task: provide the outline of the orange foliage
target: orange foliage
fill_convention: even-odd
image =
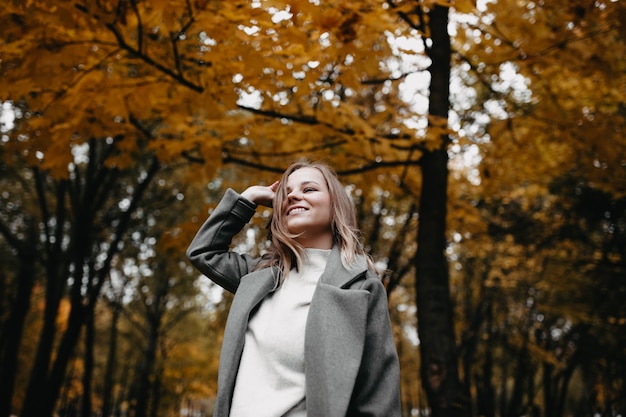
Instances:
[[[154,0],[150,2],[60,2],[41,0],[24,2],[12,0],[0,14],[5,38],[0,74],[0,98],[24,109],[26,115],[10,135],[22,138],[15,146],[21,153],[38,153],[32,160],[57,178],[67,177],[72,147],[88,139],[124,136],[118,143],[119,151],[109,166],[129,167],[142,151],[154,151],[161,161],[169,163],[183,155],[207,162],[205,181],[215,174],[222,161],[231,157],[272,167],[304,154],[332,155],[338,166],[357,168],[375,161],[395,163],[417,157],[424,134],[407,127],[403,121],[419,115],[395,98],[397,88],[384,87],[383,81],[391,76],[384,62],[393,57],[386,33],[401,35],[410,28],[399,25],[397,13],[377,1],[326,3],[320,6],[307,1],[255,3],[241,0],[224,2]],[[132,136],[145,136],[148,131],[151,143],[145,150],[136,149]],[[427,140],[429,149],[440,145],[438,130]],[[256,102],[241,100],[247,94]]]

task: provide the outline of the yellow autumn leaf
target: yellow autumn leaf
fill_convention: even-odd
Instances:
[[[459,13],[467,14],[471,14],[475,12],[476,5],[476,1],[474,0],[453,0],[452,5],[455,11]]]

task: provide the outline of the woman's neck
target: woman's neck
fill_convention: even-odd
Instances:
[[[304,235],[297,237],[296,241],[305,248],[318,249],[332,249],[334,242],[332,235],[321,235],[308,237],[308,238]]]

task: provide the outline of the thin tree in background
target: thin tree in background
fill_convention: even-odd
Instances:
[[[421,379],[434,417],[470,416],[469,396],[460,381],[458,373],[458,357],[455,341],[449,283],[448,263],[445,256],[448,170],[448,134],[441,134],[441,146],[434,150],[424,152],[421,159],[422,189],[419,199],[419,224],[417,236],[417,251],[415,261],[415,285],[421,355]],[[437,5],[427,13],[427,30],[421,32],[430,34],[430,44],[426,41],[426,51],[431,61],[429,72],[431,76],[429,106],[430,126],[446,124],[450,107],[449,96],[451,46],[448,30],[448,7]]]

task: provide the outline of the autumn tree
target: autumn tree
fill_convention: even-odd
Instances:
[[[623,383],[619,377],[607,385],[605,372],[592,373],[589,363],[617,360],[608,368],[621,369],[622,354],[623,338],[610,336],[605,349],[598,349],[598,333],[620,335],[623,310],[608,298],[601,308],[590,294],[623,291],[623,284],[613,278],[623,273],[623,254],[614,244],[623,240],[623,131],[625,120],[621,105],[624,101],[624,69],[622,57],[624,53],[623,5],[616,2],[598,2],[591,4],[576,2],[502,2],[483,5],[476,15],[460,21],[454,43],[460,78],[476,93],[453,101],[461,128],[474,143],[468,146],[480,159],[474,174],[474,187],[467,187],[464,195],[476,208],[457,229],[459,253],[468,282],[458,294],[461,316],[469,319],[462,332],[465,378],[477,391],[477,412],[486,415],[538,412],[551,417],[575,410],[587,415],[622,409]],[[601,313],[612,319],[599,319]]]
[[[387,94],[380,80],[389,79],[387,67],[379,64],[394,57],[384,31],[397,29],[397,12],[385,12],[377,2],[323,7],[306,2],[281,9],[265,8],[247,2],[156,4],[118,2],[55,4],[43,1],[29,3],[9,2],[1,17],[6,36],[2,65],[3,97],[19,117],[3,144],[3,154],[13,163],[20,160],[34,173],[30,194],[40,205],[30,224],[44,229],[42,246],[48,249],[40,260],[48,291],[44,327],[22,415],[49,415],[53,410],[67,366],[87,318],[91,316],[112,265],[137,222],[144,192],[164,165],[175,162],[181,155],[189,162],[203,162],[204,171],[195,180],[208,181],[222,163],[232,162],[278,172],[277,155],[285,161],[299,154],[330,155],[345,172],[418,164],[416,150],[425,149],[421,141],[438,148],[439,137],[418,136],[402,122],[415,113]],[[72,307],[57,352],[53,352],[58,307],[67,292]],[[307,33],[300,31],[301,23],[314,23]],[[32,401],[32,397],[45,393],[43,401]],[[376,98],[365,106],[360,97]],[[402,118],[394,115],[400,107],[405,109]],[[14,242],[7,223],[7,241]],[[365,85],[365,94],[357,93]]]
[[[620,206],[623,183],[623,88],[623,12],[620,2],[599,1],[591,5],[574,2],[456,2],[398,1],[325,2],[293,1],[134,1],[66,2],[9,0],[0,13],[3,36],[0,87],[4,110],[16,116],[13,127],[2,131],[3,187],[0,221],[4,264],[15,266],[3,276],[3,332],[0,338],[3,374],[18,362],[19,341],[6,336],[23,328],[38,282],[46,287],[44,323],[23,415],[50,415],[64,376],[77,351],[89,355],[84,331],[116,266],[136,241],[132,236],[170,236],[152,225],[147,197],[162,187],[179,188],[165,178],[174,166],[191,174],[182,180],[196,187],[179,192],[183,201],[162,209],[196,214],[214,202],[223,186],[272,181],[290,160],[301,155],[328,158],[366,201],[361,213],[372,251],[395,272],[385,278],[390,291],[398,291],[398,302],[415,293],[419,316],[422,381],[434,414],[468,413],[464,383],[478,390],[480,412],[505,414],[528,407],[536,398],[529,364],[541,364],[545,402],[567,389],[565,370],[585,368],[566,355],[558,361],[553,353],[569,344],[547,337],[571,318],[560,310],[540,325],[538,319],[551,299],[537,296],[532,308],[524,305],[528,291],[537,291],[541,285],[522,272],[525,265],[552,285],[567,268],[549,272],[541,266],[554,252],[540,252],[524,236],[524,230],[564,211],[535,210],[546,203],[581,208],[576,201],[566,199],[560,181],[576,177],[574,189],[600,191],[609,207]],[[545,227],[543,237],[565,251],[582,255],[596,244],[559,238],[561,229]],[[169,250],[182,252],[201,219],[199,215],[183,225],[168,224],[177,237]],[[595,228],[578,228],[618,243],[620,234],[601,234],[599,224],[620,231],[619,209],[609,223],[594,220]],[[412,76],[425,74],[428,81],[410,99],[426,99],[428,108],[419,108],[406,98]],[[13,381],[2,379],[0,415],[9,415]],[[607,264],[591,268],[597,272],[613,267],[620,254],[605,250]],[[516,270],[515,291],[494,278],[508,277]],[[480,335],[499,339],[498,349],[490,352]],[[206,205],[189,206],[192,193],[203,194]],[[466,296],[459,293],[458,271],[465,271]],[[416,289],[406,283],[408,273],[415,273]],[[42,402],[30,400],[39,390],[48,398]],[[146,280],[149,294],[156,294],[159,286]],[[72,306],[67,317],[60,315],[60,304]],[[620,314],[606,313],[619,329]],[[418,233],[412,241],[401,238],[400,233]],[[457,161],[476,155],[469,167]],[[162,368],[163,380],[170,380],[169,368]],[[380,203],[385,191],[395,200]],[[451,284],[447,263],[455,265]],[[450,289],[457,303],[450,305]],[[57,318],[66,326],[57,330]]]

